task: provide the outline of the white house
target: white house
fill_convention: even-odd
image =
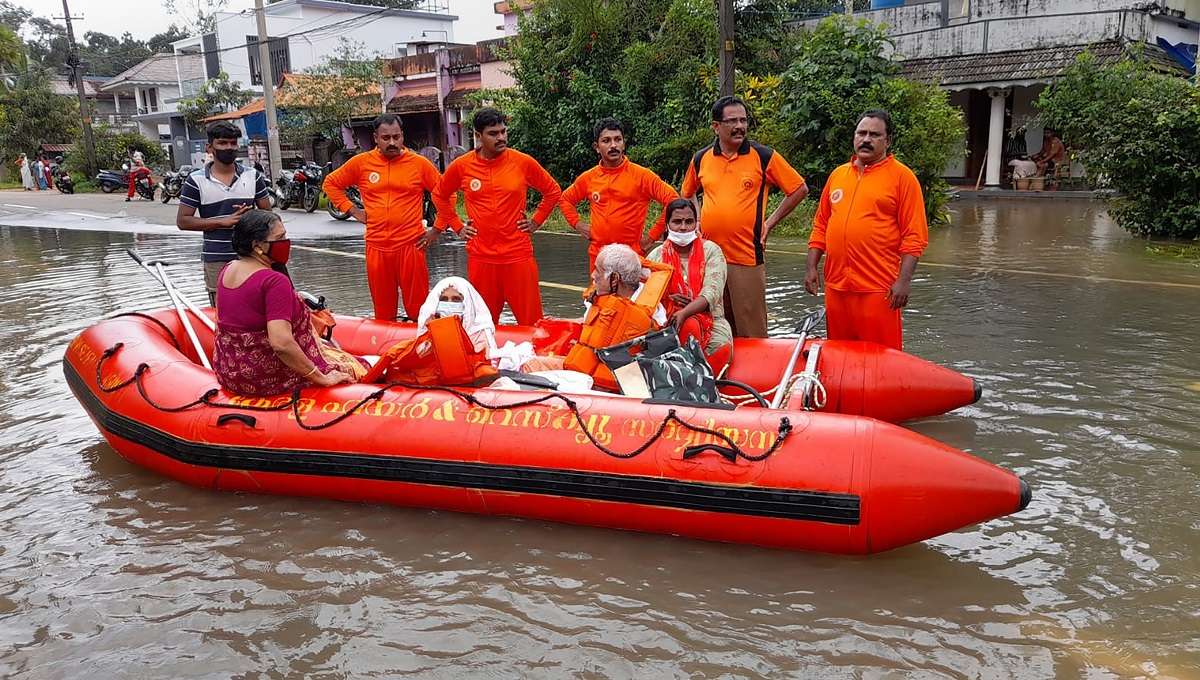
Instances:
[[[967,141],[946,172],[947,177],[974,184],[981,175],[988,187],[1000,187],[1006,161],[1022,149],[1033,154],[1041,148],[1043,127],[1037,120],[1035,103],[1044,88],[1085,50],[1092,50],[1103,64],[1120,59],[1131,45],[1140,45],[1143,56],[1161,70],[1187,75],[1189,49],[1194,51],[1200,31],[1200,0],[873,0],[874,9],[857,15],[886,27],[895,44],[896,55],[908,77],[936,84],[949,92],[951,102],[962,109],[967,126]],[[800,29],[814,22],[798,22]]]
[[[449,14],[447,0],[422,0],[412,9],[393,9],[326,0],[282,0],[265,6],[265,16],[274,82],[278,85],[283,73],[300,73],[321,63],[328,56],[337,52],[342,38],[361,44],[367,52],[390,58],[426,52],[454,41],[454,21],[459,17]],[[210,78],[222,71],[245,88],[261,92],[256,16],[253,8],[240,12],[217,12],[215,16],[216,32],[173,42],[175,52],[201,54],[204,60],[204,77]]]
[[[183,118],[176,112],[179,99],[195,94],[194,89],[181,92],[182,83],[194,83],[204,74],[200,56],[177,54],[155,54],[98,86],[98,99],[110,97],[114,105],[114,116],[129,116],[126,120],[137,125],[137,131],[149,139],[160,141],[174,166],[190,162],[190,155],[186,153],[188,134]]]

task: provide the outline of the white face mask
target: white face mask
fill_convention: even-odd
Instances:
[[[674,244],[681,247],[685,247],[693,243],[698,236],[697,230],[694,230],[685,232],[668,231],[667,236],[670,241]]]
[[[439,301],[436,308],[436,312],[439,317],[457,316],[462,317],[465,311],[465,303],[461,301],[456,302],[452,301]]]

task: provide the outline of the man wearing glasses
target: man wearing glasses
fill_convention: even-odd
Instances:
[[[703,193],[699,227],[706,238],[720,246],[728,262],[727,282],[724,296],[726,314],[736,337],[767,337],[764,253],[769,232],[809,194],[805,181],[778,152],[748,139],[749,116],[744,101],[736,97],[721,97],[712,107],[712,125],[717,140],[695,153],[684,178],[680,195],[687,199]],[[787,196],[768,217],[766,211],[770,185],[782,191]]]

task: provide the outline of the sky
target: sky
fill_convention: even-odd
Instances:
[[[68,0],[73,17],[83,16],[82,21],[74,21],[74,29],[78,39],[87,31],[97,31],[116,36],[128,31],[136,38],[144,40],[167,29],[173,21],[157,0]],[[450,12],[459,17],[454,28],[457,43],[472,43],[502,35],[497,27],[503,23],[502,18],[493,12],[493,0],[449,0]],[[62,16],[61,0],[15,0],[15,4],[31,10],[36,16]],[[253,7],[253,0],[231,0],[224,11],[237,11]]]

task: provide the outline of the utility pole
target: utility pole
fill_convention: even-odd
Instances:
[[[72,19],[67,0],[63,0],[63,7],[68,39],[70,44],[70,52],[68,61],[77,92],[81,118],[85,159],[85,166],[89,177],[96,172],[95,148],[90,113],[86,97],[85,87],[82,79],[83,71],[79,56],[79,51],[74,37]]]
[[[280,174],[282,167],[277,115],[275,103],[273,70],[271,63],[263,0],[255,0],[255,5],[258,41],[260,80],[263,86],[264,96],[264,104],[267,126],[270,176],[266,178],[269,182]]]
[[[718,0],[719,41],[720,45],[719,70],[719,96],[732,96],[734,92],[734,59],[735,37],[734,0]]]

